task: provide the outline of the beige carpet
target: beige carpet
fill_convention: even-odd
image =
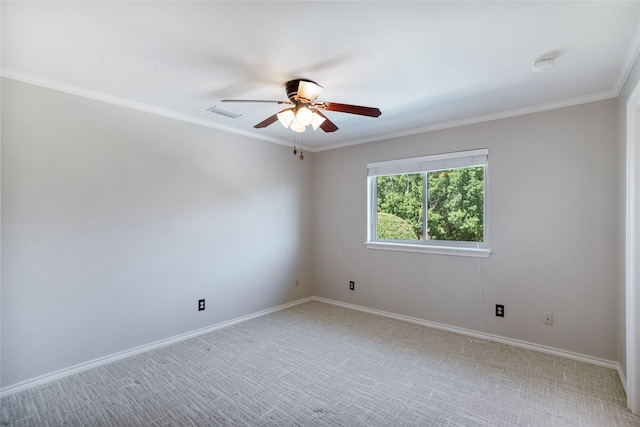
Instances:
[[[497,343],[474,341],[468,337],[318,302],[310,302],[140,355],[3,398],[1,402],[1,424],[12,426],[238,426],[249,425],[274,426],[640,426],[640,419],[626,409],[624,392],[614,370]]]

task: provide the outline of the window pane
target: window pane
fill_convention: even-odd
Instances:
[[[428,235],[426,239],[468,242],[484,242],[484,166],[427,172],[428,190]]]
[[[377,234],[376,238],[383,239],[412,240],[420,240],[423,235],[423,174],[418,173],[376,177],[377,203]]]

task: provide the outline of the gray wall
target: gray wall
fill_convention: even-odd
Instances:
[[[1,309],[2,387],[7,386],[51,372],[312,295],[309,262],[311,153],[303,163],[291,155],[288,148],[9,80],[2,79],[2,282]],[[197,299],[206,298],[206,311],[197,312]]]
[[[313,172],[314,216],[313,274],[316,295],[367,307],[553,347],[613,361],[617,358],[618,186],[617,102],[613,99],[599,102],[391,140],[316,153]],[[489,147],[488,213],[490,246],[494,253],[487,259],[371,250],[363,246],[366,236],[366,164],[370,162]],[[554,326],[543,326],[543,312],[554,312]],[[496,303],[505,304],[505,318],[496,318],[493,313]],[[355,280],[356,291],[348,291],[348,280]]]
[[[623,360],[624,314],[620,314],[619,273],[619,115],[616,99],[308,155],[303,163],[293,157],[288,148],[5,79],[2,83],[2,325],[2,387],[315,294],[324,297],[450,325],[536,343],[609,360]],[[489,147],[489,233],[493,254],[487,259],[369,250],[363,247],[366,234],[366,166],[368,162]],[[492,316],[496,302],[507,306],[504,320]],[[541,317],[546,310],[554,313],[554,327],[543,326]],[[196,300],[207,298],[207,311],[196,312]],[[348,291],[348,280],[356,281],[356,291]]]

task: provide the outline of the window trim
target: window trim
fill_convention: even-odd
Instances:
[[[487,206],[488,192],[488,159],[489,149],[479,149],[387,161],[377,162],[367,164],[367,240],[364,247],[371,249],[461,256],[487,258],[491,253],[489,246]],[[484,166],[484,211],[483,215],[484,225],[483,242],[466,242],[433,240],[407,241],[375,238],[377,231],[377,193],[376,176],[427,172],[448,169],[461,168],[474,166]],[[428,190],[423,187],[425,194]],[[423,202],[427,203],[426,196]]]

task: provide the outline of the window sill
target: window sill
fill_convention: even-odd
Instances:
[[[425,253],[443,255],[483,258],[488,258],[491,253],[490,249],[439,246],[415,245],[403,243],[375,242],[365,242],[365,247],[369,249],[421,253]]]

